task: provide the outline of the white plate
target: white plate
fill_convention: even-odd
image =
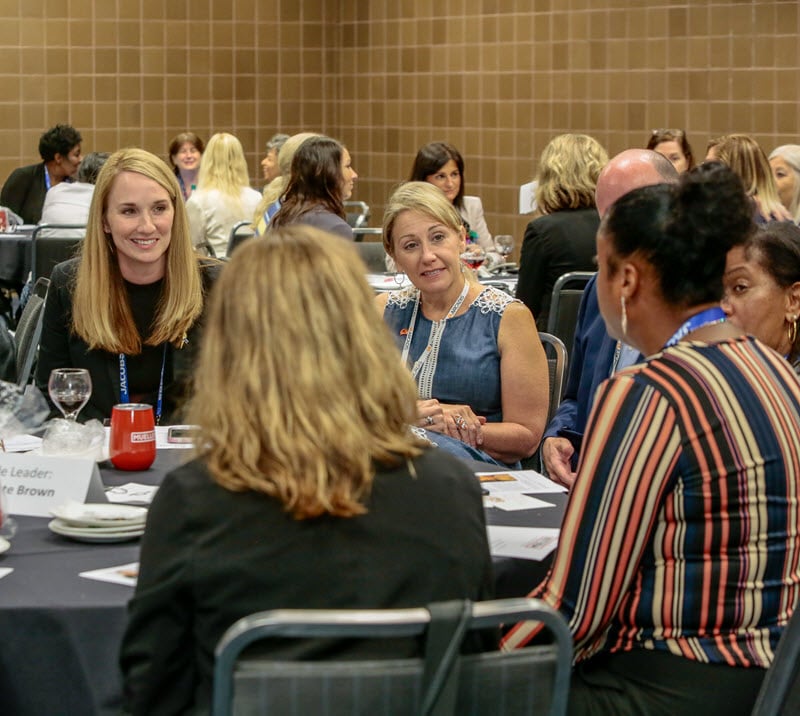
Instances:
[[[0,554],[1,554],[7,551],[10,547],[11,546],[9,541],[2,537],[0,537]]]
[[[124,527],[143,526],[146,519],[147,509],[142,507],[118,504],[102,503],[89,503],[85,504],[73,503],[67,503],[51,510],[51,514],[65,523],[78,527]]]
[[[56,517],[52,522],[65,533],[86,534],[118,534],[134,532],[140,532],[144,530],[144,524],[120,525],[108,525],[100,527],[93,527],[77,526]]]
[[[144,534],[143,528],[129,530],[107,531],[98,532],[96,528],[91,528],[83,529],[66,526],[58,520],[53,520],[48,524],[48,528],[53,532],[62,536],[78,541],[90,543],[109,543],[127,541],[137,538]]]

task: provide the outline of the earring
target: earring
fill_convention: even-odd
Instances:
[[[798,320],[796,315],[790,315],[789,318],[788,336],[790,345],[790,349],[794,347],[797,336],[797,320]]]
[[[627,321],[628,323],[626,308],[626,304],[625,297],[621,295],[621,326],[623,337],[626,337],[627,333]]]

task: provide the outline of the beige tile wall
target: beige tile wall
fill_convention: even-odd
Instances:
[[[729,131],[752,132],[767,150],[780,143],[800,141],[797,104],[800,85],[800,23],[797,1],[658,2],[646,0],[439,0],[143,0],[0,0],[0,179],[18,164],[35,162],[37,138],[43,129],[59,121],[71,122],[84,133],[84,150],[109,150],[131,143],[162,153],[171,135],[189,127],[206,137],[215,131],[233,131],[245,145],[255,184],[262,145],[274,131],[324,130],[349,144],[360,179],[356,197],[371,203],[376,222],[391,186],[406,176],[418,146],[442,138],[456,143],[467,159],[467,191],[482,196],[492,232],[521,234],[527,219],[516,215],[517,187],[534,172],[535,159],[551,136],[567,131],[591,133],[613,153],[645,142],[653,127],[685,127],[699,155],[710,137]]]

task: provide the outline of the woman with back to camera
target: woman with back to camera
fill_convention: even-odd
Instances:
[[[692,150],[684,130],[678,129],[657,129],[652,132],[646,148],[657,152],[669,160],[679,173],[686,172],[695,166]]]
[[[187,131],[177,135],[169,142],[168,153],[169,161],[178,180],[184,201],[188,199],[197,186],[198,175],[200,168],[202,155],[205,147],[203,140],[193,132]]]
[[[166,476],[149,510],[137,584],[121,654],[127,704],[133,714],[201,712],[210,699],[215,646],[226,629],[239,618],[257,611],[279,608],[383,608],[421,606],[448,599],[484,599],[492,594],[492,577],[479,484],[470,469],[440,450],[428,449],[407,427],[415,418],[415,390],[374,307],[372,294],[352,247],[308,226],[298,224],[268,232],[263,239],[246,243],[233,256],[212,296],[189,419],[202,428],[200,457]],[[343,644],[280,640],[264,647],[271,658],[310,659],[336,653],[370,657],[417,654],[418,642],[405,642],[394,651],[380,640]]]
[[[513,464],[534,453],[539,443],[548,411],[548,371],[544,352],[529,309],[503,292],[468,279],[460,257],[466,246],[465,229],[457,210],[442,192],[426,182],[408,182],[397,189],[388,201],[383,223],[384,249],[413,284],[410,288],[377,295],[376,302],[419,387],[417,426],[462,442],[474,450],[474,458],[505,465]]]
[[[35,384],[46,394],[51,369],[69,367],[88,369],[92,377],[93,392],[79,419],[108,419],[114,403],[149,402],[162,423],[171,422],[187,393],[202,322],[205,295],[220,267],[216,261],[198,258],[192,248],[184,206],[176,178],[161,159],[141,149],[131,148],[112,153],[98,175],[86,232],[79,257],[55,266],[46,302]]]
[[[738,178],[727,168],[714,163],[684,174],[678,184],[639,188],[617,200],[604,219],[598,235],[598,299],[609,333],[649,356],[644,363],[618,371],[600,386],[594,403],[553,566],[546,580],[533,593],[561,611],[572,630],[577,664],[571,681],[570,714],[665,714],[749,715],[800,590],[800,535],[797,514],[800,485],[800,383],[784,358],[727,321],[720,307],[727,251],[744,243],[753,228],[751,205]],[[505,647],[522,647],[540,627],[523,621],[505,636]]]
[[[800,374],[800,338],[798,334],[798,319],[800,315],[800,228],[791,222],[769,222],[752,234],[744,245],[735,247],[728,252],[724,281],[725,293],[721,304],[731,322],[775,350],[792,363],[796,372]]]
[[[292,162],[289,180],[278,211],[271,217],[270,228],[278,228],[295,223],[303,223],[326,231],[346,239],[353,240],[353,230],[347,223],[343,202],[351,197],[357,175],[353,168],[348,150],[336,140],[325,136],[313,136],[302,142],[295,152]]]
[[[299,147],[306,139],[321,135],[314,133],[299,133],[290,137],[284,142],[279,151],[277,160],[280,172],[278,176],[271,181],[264,187],[261,199],[254,213],[253,224],[256,235],[262,236],[266,231],[271,219],[281,206],[281,199],[285,194],[291,172],[292,163],[295,153]]]
[[[249,186],[246,161],[240,141],[233,134],[219,133],[212,136],[206,147],[198,177],[198,187],[185,203],[193,246],[197,249],[207,241],[218,258],[226,255],[231,231],[236,223],[250,218],[261,199],[261,194]]]
[[[456,208],[468,228],[468,243],[477,243],[487,254],[487,259],[494,263],[500,263],[504,260],[496,250],[492,236],[486,224],[482,202],[478,196],[465,196],[464,169],[464,160],[457,148],[447,142],[432,142],[420,148],[415,158],[408,181],[424,181],[434,185],[444,192],[448,199]]]
[[[519,274],[516,295],[532,311],[539,331],[546,331],[553,287],[559,277],[571,271],[595,271],[595,237],[600,221],[594,198],[598,175],[609,159],[605,150],[593,137],[577,134],[565,134],[552,139],[542,152],[537,173],[536,203],[543,215],[528,223],[521,250]]]
[[[769,162],[763,150],[753,138],[744,134],[730,134],[711,140],[706,160],[722,162],[731,168],[740,178],[748,195],[752,198],[755,204],[755,221],[760,224],[769,221],[791,220],[789,213],[782,205]]]
[[[790,214],[795,224],[800,224],[800,145],[792,144],[777,147],[769,154],[769,160],[780,201]]]

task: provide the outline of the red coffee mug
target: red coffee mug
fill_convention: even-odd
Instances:
[[[110,434],[110,458],[113,465],[120,470],[136,471],[148,469],[155,460],[156,452],[155,427],[152,405],[140,403],[127,403],[113,406],[112,410]]]

